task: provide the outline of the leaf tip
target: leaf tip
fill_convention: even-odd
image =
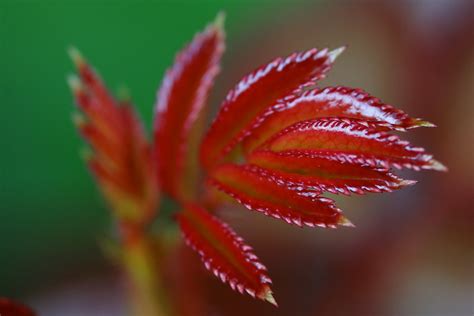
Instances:
[[[276,307],[278,307],[278,304],[273,296],[273,294],[270,288],[268,287],[267,286],[261,298],[263,300],[268,302]]]
[[[435,124],[425,120],[419,119],[415,119],[414,122],[414,127],[430,127],[428,128],[436,127],[436,125]]]
[[[428,167],[433,170],[437,171],[446,172],[448,171],[448,169],[445,165],[438,161],[434,159],[433,159],[431,160],[430,161]]]
[[[67,50],[70,57],[73,62],[78,68],[85,64],[85,60],[83,56],[79,50],[75,47],[74,46],[70,46]]]
[[[214,21],[214,25],[217,29],[222,31],[224,30],[224,26],[226,17],[226,13],[223,11],[219,11]]]
[[[81,148],[79,154],[82,159],[87,163],[91,161],[94,155],[93,154],[90,148]]]
[[[343,216],[342,215],[338,222],[338,225],[346,227],[349,227],[354,228],[355,226],[349,219]]]
[[[328,53],[328,57],[331,63],[333,63],[337,58],[346,48],[346,46],[342,46],[336,49],[335,49]]]
[[[127,86],[123,85],[120,85],[117,91],[117,98],[121,101],[123,101],[120,104],[126,103],[131,101],[131,95],[130,90]]]
[[[70,88],[73,93],[77,93],[77,92],[82,90],[82,85],[80,80],[76,75],[72,74],[71,74],[67,76],[67,82]]]
[[[74,124],[77,128],[79,128],[83,127],[86,123],[86,119],[83,114],[82,114],[78,112],[74,112],[72,115],[72,120]]]
[[[399,185],[402,187],[410,186],[415,184],[419,181],[413,180],[408,180],[404,179],[399,181]]]

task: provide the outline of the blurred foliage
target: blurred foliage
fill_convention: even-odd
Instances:
[[[73,109],[73,99],[64,79],[73,68],[66,52],[67,46],[74,45],[98,68],[111,89],[115,91],[126,84],[145,121],[149,128],[156,90],[165,70],[171,63],[175,53],[221,10],[225,10],[229,22],[226,28],[230,37],[242,28],[249,28],[262,12],[276,8],[279,2],[268,1],[257,3],[250,1],[184,1],[172,2],[119,0],[111,1],[7,1],[0,2],[0,98],[3,110],[0,127],[2,154],[0,158],[0,209],[0,294],[21,297],[26,293],[56,281],[75,271],[97,265],[97,260],[102,260],[95,242],[107,230],[108,217],[104,206],[79,156],[79,150],[82,145],[70,119]]]

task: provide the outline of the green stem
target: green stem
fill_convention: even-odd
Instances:
[[[129,283],[131,300],[131,315],[136,316],[172,316],[158,266],[148,236],[142,229],[131,226],[122,225],[122,238],[124,254],[124,264]]]

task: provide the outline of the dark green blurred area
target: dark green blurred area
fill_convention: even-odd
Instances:
[[[0,158],[1,172],[0,208],[0,295],[21,297],[67,276],[70,271],[78,271],[78,265],[95,266],[102,258],[96,240],[107,232],[109,220],[103,203],[79,156],[79,150],[83,145],[72,124],[73,100],[66,84],[66,76],[74,70],[65,50],[71,45],[77,46],[99,70],[112,90],[126,84],[146,123],[150,126],[155,93],[165,70],[172,62],[175,52],[179,49],[223,9],[227,14],[229,38],[241,28],[250,28],[261,12],[277,8],[279,4],[274,1],[256,3],[252,1],[161,2],[120,0],[114,1],[1,1],[0,6],[0,95],[2,110],[0,129],[2,154]]]

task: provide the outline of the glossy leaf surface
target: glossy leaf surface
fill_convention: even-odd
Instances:
[[[348,162],[355,163],[365,166],[388,168],[393,166],[399,169],[403,167],[412,168],[416,170],[423,169],[445,170],[444,166],[432,158],[432,155],[426,154],[423,148],[410,146],[408,142],[401,140],[398,136],[377,130],[378,124],[373,122],[368,122],[351,119],[328,118],[305,121],[297,123],[287,128],[272,138],[263,145],[266,149],[277,152],[289,150],[297,150],[310,151],[319,155],[343,155]]]
[[[320,51],[316,49],[293,54],[285,58],[278,58],[245,76],[227,95],[221,106],[220,110],[201,144],[200,156],[201,162],[205,169],[209,170],[218,163],[243,139],[248,136],[253,127],[258,124],[257,120],[267,108],[281,100],[292,93],[301,93],[303,89],[312,85],[318,80],[324,77],[337,56],[343,49],[338,49],[330,52],[326,49]]]
[[[177,56],[173,66],[168,70],[158,93],[155,111],[154,129],[155,154],[158,164],[158,177],[163,191],[180,200],[193,198],[196,190],[196,178],[198,174],[197,165],[197,144],[200,138],[204,121],[201,116],[207,103],[207,99],[215,78],[219,71],[219,64],[224,48],[224,33],[222,28],[223,16],[219,16],[215,22],[207,27],[203,32],[196,35],[189,45],[184,48]]]
[[[353,226],[331,199],[324,197],[323,193],[354,194],[389,192],[415,183],[392,174],[390,168],[432,169],[442,171],[447,169],[421,148],[413,146],[391,133],[434,124],[414,118],[359,89],[343,87],[315,88],[316,82],[324,77],[343,48],[332,51],[312,49],[274,60],[243,77],[227,95],[208,131],[200,143],[205,119],[207,99],[219,69],[219,63],[225,46],[221,16],[198,35],[176,56],[174,64],[167,72],[158,93],[155,111],[153,149],[148,142],[142,126],[129,101],[117,101],[107,90],[100,78],[76,51],[71,51],[80,77],[72,77],[70,83],[80,110],[75,121],[80,132],[93,151],[86,160],[101,189],[119,219],[137,224],[140,232],[151,222],[158,202],[158,181],[164,191],[178,202],[183,210],[176,217],[187,244],[198,253],[207,269],[233,289],[276,305],[270,286],[271,282],[266,269],[248,246],[230,227],[206,210],[215,208],[228,196],[247,208],[298,226],[322,227]],[[198,159],[213,190],[201,190]]]
[[[186,243],[190,246],[199,254],[206,268],[210,271],[223,282],[229,284],[232,289],[238,291],[242,294],[245,292],[251,296],[264,300],[276,305],[270,287],[271,281],[268,276],[266,268],[253,253],[251,247],[244,243],[243,239],[236,234],[229,226],[198,205],[192,204],[187,204],[184,209],[176,216]]]
[[[311,152],[291,150],[280,152],[275,152],[262,150],[252,153],[248,158],[248,162],[267,169],[267,173],[271,174],[281,181],[285,182],[287,187],[294,190],[303,191],[329,192],[335,194],[343,194],[350,195],[351,193],[362,194],[365,192],[371,192],[375,193],[392,191],[414,183],[416,181],[403,180],[394,175],[386,170],[370,168],[337,160],[335,156],[329,157],[322,155],[312,154]]]
[[[210,183],[220,190],[226,193],[232,197],[247,208],[284,221],[288,223],[300,226],[305,225],[312,227],[316,226],[329,227],[335,227],[338,225],[351,225],[346,218],[342,216],[341,211],[337,208],[332,200],[312,194],[306,195],[304,191],[299,193],[287,186],[288,184],[271,175],[270,173],[266,173],[260,168],[250,165],[223,164],[216,168],[211,176]]]
[[[281,102],[276,103],[265,112],[260,118],[261,124],[253,130],[251,137],[247,137],[244,142],[245,153],[249,153],[260,145],[271,136],[277,132],[295,123],[302,121],[324,117],[355,118],[355,119],[372,120],[379,122],[379,130],[404,130],[421,126],[433,126],[431,123],[410,117],[404,112],[384,103],[361,89],[355,89],[338,86],[309,90],[301,94],[295,94]]]

